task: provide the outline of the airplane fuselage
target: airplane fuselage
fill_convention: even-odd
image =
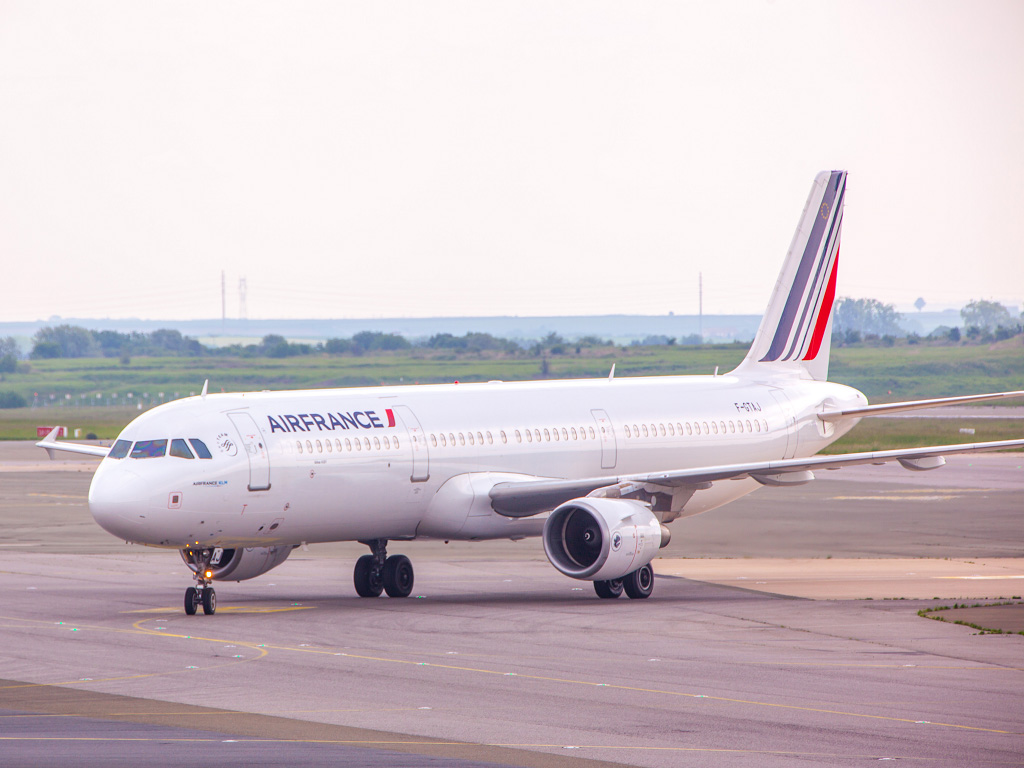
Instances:
[[[822,410],[864,405],[867,399],[858,391],[835,383],[801,380],[754,383],[733,375],[390,387],[210,395],[168,403],[139,416],[120,435],[138,457],[105,458],[94,476],[89,498],[92,515],[108,531],[129,541],[162,547],[254,547],[342,540],[435,538],[454,539],[516,538],[540,535],[547,515],[512,519],[495,513],[486,492],[497,479],[584,478],[813,455],[854,425],[847,421],[840,430],[816,418]],[[760,487],[747,477],[696,491],[676,516],[689,516],[723,505]],[[201,458],[191,440],[201,440],[212,458]]]

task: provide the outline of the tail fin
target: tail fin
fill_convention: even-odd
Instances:
[[[828,373],[832,312],[835,295],[840,237],[847,175],[845,171],[820,172],[816,177],[782,269],[752,346],[736,372],[751,374],[791,373],[802,378],[825,380]]]

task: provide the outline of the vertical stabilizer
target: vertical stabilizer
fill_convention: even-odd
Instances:
[[[752,345],[745,359],[737,369],[737,373],[769,375],[783,373],[824,381],[828,375],[832,313],[835,295],[840,239],[847,174],[843,171],[820,172],[816,177],[782,269]]]

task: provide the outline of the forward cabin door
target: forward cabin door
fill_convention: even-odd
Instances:
[[[393,408],[393,412],[399,417],[405,427],[407,436],[412,452],[412,463],[411,482],[426,482],[429,478],[429,454],[426,437],[417,418],[408,406],[397,405]]]
[[[615,469],[617,458],[616,440],[612,423],[605,410],[600,409],[591,409],[597,426],[597,436],[601,445],[601,469]]]
[[[248,491],[261,491],[270,489],[270,469],[269,454],[263,437],[257,425],[249,413],[245,412],[233,412],[227,413],[241,437],[242,445],[248,458],[250,473]]]

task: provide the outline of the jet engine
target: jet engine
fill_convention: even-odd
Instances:
[[[189,549],[181,550],[182,559],[193,572],[198,572],[203,567],[212,574],[210,578],[215,581],[240,581],[250,579],[260,575],[283,563],[292,551],[292,546],[279,545],[268,547],[199,549]]]
[[[661,545],[668,543],[669,533],[645,503],[625,499],[586,497],[567,502],[554,510],[546,522],[542,536],[545,552],[552,565],[562,573],[573,578],[595,581],[618,580],[651,562]]]

